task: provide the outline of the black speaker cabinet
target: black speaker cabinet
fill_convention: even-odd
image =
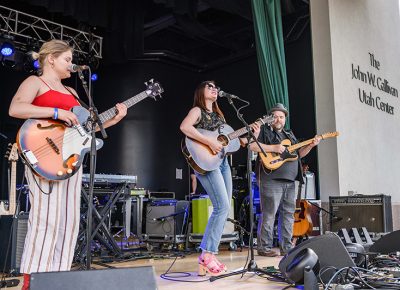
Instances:
[[[161,236],[170,235],[184,235],[184,226],[187,221],[188,217],[189,201],[181,200],[182,201],[170,200],[158,200],[147,204],[146,213],[146,231],[145,229],[147,235],[157,235]]]
[[[383,195],[361,195],[357,196],[341,196],[329,197],[330,210],[333,215],[330,216],[330,223],[331,231],[337,232],[342,228],[347,228],[345,229],[366,227],[368,231],[377,233],[384,232],[389,232],[393,231],[392,211],[391,204],[391,196]]]
[[[6,272],[10,272],[19,273],[21,259],[27,232],[28,221],[29,213],[20,214],[13,218],[12,216],[0,216],[0,231],[1,235],[0,244],[0,260],[1,270],[5,264],[5,267]],[[10,246],[8,244],[10,240]],[[7,262],[5,263],[5,259]]]
[[[90,290],[94,289],[99,290],[107,290],[111,289],[126,290],[156,290],[157,286],[155,280],[154,268],[150,266],[144,266],[146,267],[110,269],[100,270],[78,271],[55,272],[39,273],[31,273],[30,290],[56,289],[59,290]]]
[[[327,234],[312,238],[303,242],[288,252],[280,262],[279,265],[279,269],[284,276],[288,268],[288,267],[299,252],[305,248],[309,248],[313,250],[318,256],[320,267],[322,270],[324,267],[331,266],[338,268],[347,267],[356,267],[352,259],[343,244],[341,240],[337,235],[333,233]],[[322,278],[324,282],[330,281],[329,280],[335,272],[335,270],[331,271],[326,271]]]

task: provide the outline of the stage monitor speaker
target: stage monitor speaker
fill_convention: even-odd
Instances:
[[[370,252],[377,252],[383,254],[388,254],[394,252],[400,251],[400,230],[396,230],[398,231],[395,231],[385,235],[375,242],[369,249]]]
[[[329,197],[330,211],[333,215],[330,216],[330,223],[331,231],[336,232],[343,228],[349,229],[352,228],[357,228],[366,227],[369,232],[381,233],[382,232],[389,232],[393,231],[392,211],[391,204],[391,196],[383,195],[360,195],[358,196],[339,196]]]
[[[336,268],[349,267],[356,267],[352,259],[343,244],[341,240],[337,235],[333,233],[329,233],[329,234],[318,236],[305,241],[300,244],[288,252],[280,262],[279,264],[279,268],[282,274],[286,273],[289,265],[291,265],[293,260],[299,252],[306,248],[310,248],[317,254],[319,261],[320,269],[324,269],[325,267],[332,266]],[[329,280],[336,271],[332,267],[332,271],[325,271],[321,278],[325,282],[329,281]]]
[[[0,244],[0,263],[1,271],[5,265],[5,271],[11,273],[19,273],[21,259],[25,241],[27,230],[29,213],[22,213],[14,217],[10,216],[0,216],[0,231],[1,235]],[[8,254],[7,249],[9,240],[11,244],[9,245]],[[11,240],[9,239],[11,234]],[[8,261],[5,263],[6,259]]]
[[[146,267],[126,268],[97,270],[79,271],[51,272],[39,273],[31,273],[30,290],[56,289],[59,290],[93,290],[91,289],[102,290],[116,289],[121,290],[156,290],[157,288],[153,266],[144,266]]]

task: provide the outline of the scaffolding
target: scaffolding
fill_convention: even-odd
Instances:
[[[0,5],[0,34],[4,36],[11,36],[17,49],[24,51],[27,51],[35,46],[39,46],[43,43],[51,39],[60,39],[66,41],[74,48],[74,52],[79,56],[102,58],[102,37],[95,35],[90,32],[85,32],[41,18],[9,8]]]

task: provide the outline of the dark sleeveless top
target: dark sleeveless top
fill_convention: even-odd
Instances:
[[[225,124],[225,120],[219,115],[215,112],[208,112],[205,110],[200,108],[201,112],[200,120],[194,127],[198,129],[203,129],[211,131],[213,131],[223,124]]]

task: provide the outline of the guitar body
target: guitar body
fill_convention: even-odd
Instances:
[[[77,172],[82,164],[84,155],[90,150],[91,142],[92,138],[90,132],[86,131],[85,125],[89,117],[89,113],[84,107],[76,106],[71,110],[77,115],[80,125],[73,127],[68,127],[62,121],[43,119],[30,119],[26,120],[18,132],[17,139],[18,149],[26,164],[32,169],[35,174],[48,180],[58,181],[67,179]],[[96,139],[96,149],[100,149],[103,145],[102,139]]]
[[[270,170],[275,170],[282,166],[285,162],[297,160],[298,158],[297,154],[294,154],[290,152],[286,149],[283,153],[279,154],[280,153],[266,153],[266,157],[265,155],[261,153],[259,155],[264,166],[265,167]],[[281,145],[287,147],[291,146],[291,141],[288,139],[286,139],[281,142]]]
[[[217,154],[214,154],[208,146],[188,137],[185,138],[182,142],[182,151],[185,157],[192,168],[201,174],[205,174],[206,172],[214,170],[218,168],[222,162],[223,158],[229,153],[237,151],[240,147],[240,142],[238,138],[231,140],[229,139],[228,134],[234,131],[229,125],[224,124],[214,131],[210,131],[202,129],[197,129],[200,133],[206,136],[211,137],[219,141],[223,145],[223,149]]]
[[[308,201],[303,199],[298,202],[298,207],[295,212],[294,215],[293,236],[294,237],[301,237],[305,236],[310,235],[313,229],[313,225],[310,213],[310,209],[311,205]]]
[[[57,181],[67,179],[77,172],[82,164],[84,156],[90,149],[92,140],[91,131],[92,127],[89,119],[90,113],[83,107],[77,106],[70,109],[77,117],[79,121],[79,125],[71,127],[67,126],[62,121],[43,119],[30,119],[26,120],[20,129],[17,136],[17,143],[19,151],[25,162],[33,171],[38,176],[48,180]],[[123,104],[128,108],[149,97],[156,100],[156,96],[161,96],[163,90],[159,83],[152,79],[145,83],[146,90],[124,101]],[[117,113],[117,109],[114,107],[98,115],[99,120],[103,123],[113,118]],[[96,150],[100,149],[103,145],[103,140],[95,138]]]

